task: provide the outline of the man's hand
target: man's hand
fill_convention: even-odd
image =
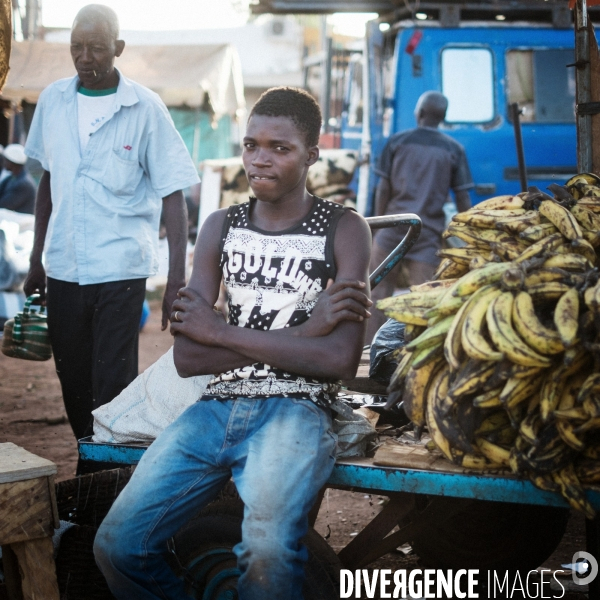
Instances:
[[[35,293],[40,294],[40,303],[45,305],[46,301],[46,274],[45,269],[41,261],[30,264],[30,268],[24,283],[24,294],[28,297]]]
[[[299,326],[304,336],[317,337],[328,335],[340,322],[346,320],[359,322],[372,316],[368,309],[373,303],[365,292],[366,283],[356,280],[340,280],[330,285],[321,293],[308,321]]]
[[[198,343],[207,346],[219,346],[219,335],[227,325],[222,315],[211,306],[196,292],[188,287],[186,287],[178,291],[178,297],[173,304],[172,308],[170,332],[174,335],[181,334]]]
[[[172,313],[172,307],[174,302],[178,297],[178,291],[183,287],[184,283],[180,282],[174,282],[170,279],[168,279],[163,298],[162,307],[162,316],[161,329],[162,331],[166,330],[169,324],[169,320]]]

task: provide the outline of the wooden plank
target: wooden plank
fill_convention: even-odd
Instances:
[[[56,487],[54,479],[54,476],[49,476],[47,479],[48,483],[49,493],[53,518],[54,528],[56,529],[60,528],[60,520],[58,512],[56,497]]]
[[[59,600],[59,593],[53,556],[53,546],[51,538],[47,537],[14,544],[10,545],[18,559],[22,586],[23,600]]]
[[[482,472],[464,468],[449,462],[439,451],[429,452],[423,444],[404,444],[392,439],[388,439],[377,450],[373,459],[374,465],[451,473],[467,474],[474,473],[481,474]],[[514,477],[508,469],[484,471],[488,474],[496,474],[505,477]]]
[[[45,476],[54,475],[57,471],[56,465],[52,462],[46,459],[39,457],[12,443],[8,442],[0,444],[0,483],[20,481]]]
[[[54,519],[48,482],[46,476],[32,480],[0,484],[0,544],[8,544],[53,535],[54,531]]]

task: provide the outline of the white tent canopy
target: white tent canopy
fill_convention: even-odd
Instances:
[[[226,114],[234,115],[245,108],[244,91],[239,57],[234,46],[223,45],[126,46],[122,56],[116,59],[115,65],[127,77],[155,91],[167,105],[172,107],[186,105],[190,107],[200,107],[207,93],[216,117]],[[16,102],[25,101],[35,104],[43,89],[56,80],[74,75],[75,71],[67,44],[51,43],[40,41],[28,41],[12,43],[9,75],[1,94],[2,98]]]

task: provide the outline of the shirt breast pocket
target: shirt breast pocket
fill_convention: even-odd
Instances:
[[[125,197],[130,197],[134,195],[143,175],[143,170],[137,159],[124,158],[117,153],[114,149],[109,156],[107,162],[103,180],[103,185],[116,196]]]

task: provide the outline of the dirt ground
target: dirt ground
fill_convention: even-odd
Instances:
[[[55,373],[53,360],[39,363],[13,359],[0,354],[0,442],[12,442],[36,454],[56,462],[58,469],[58,481],[74,477],[77,454],[77,447],[63,407],[59,383]],[[324,498],[316,525],[317,531],[328,539],[329,543],[337,552],[349,542],[381,509],[387,498],[377,495],[329,490]],[[140,370],[145,369],[164,353],[173,342],[168,332],[160,332],[160,316],[159,305],[156,301],[151,304],[151,316],[140,336]],[[572,515],[566,535],[554,554],[544,564],[545,568],[560,569],[561,564],[570,562],[574,552],[585,549],[584,536],[584,519],[579,515]],[[393,552],[373,563],[370,568],[409,569],[418,567],[418,558],[413,554],[405,555],[401,552]],[[568,593],[563,597],[569,600],[583,598],[582,594]]]

